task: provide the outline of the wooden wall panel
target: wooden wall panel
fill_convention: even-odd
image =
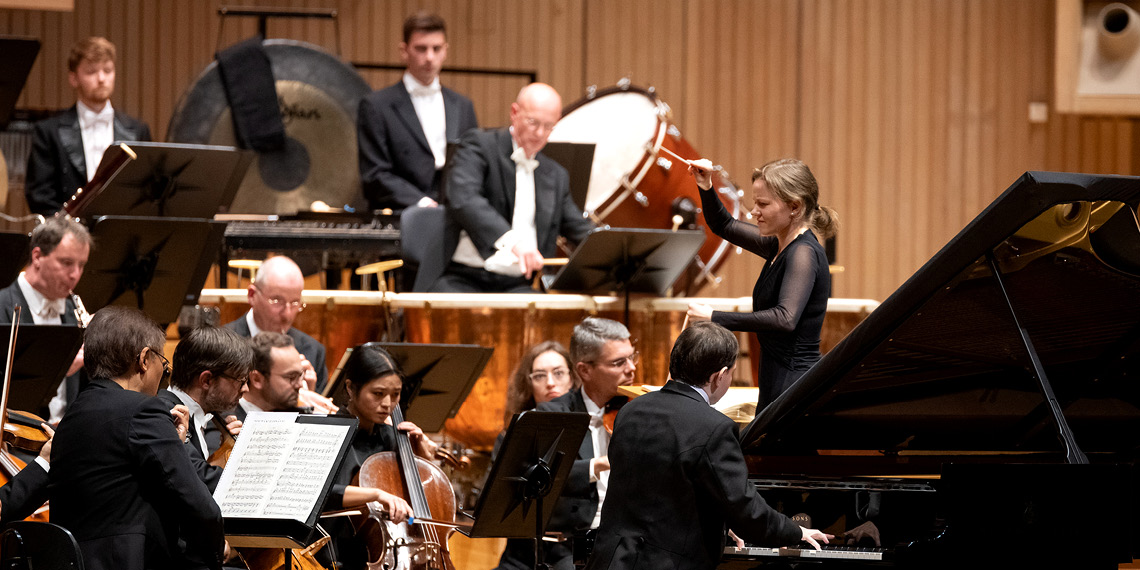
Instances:
[[[533,70],[562,92],[567,104],[581,96],[588,85],[608,86],[625,76],[638,86],[653,86],[673,110],[674,122],[697,151],[724,165],[749,196],[750,169],[776,157],[800,156],[812,167],[821,184],[823,202],[840,212],[839,261],[847,270],[834,278],[836,296],[884,298],[1026,169],[1136,173],[1133,122],[1120,117],[1089,118],[1051,113],[1043,125],[1028,122],[1028,103],[1052,101],[1053,4],[1051,0],[573,0],[247,0],[239,4],[338,10],[340,35],[329,21],[270,20],[269,36],[296,38],[342,54],[346,61],[398,63],[399,24],[408,13],[423,8],[440,12],[449,22],[449,65]],[[0,33],[38,36],[44,45],[19,104],[31,108],[63,108],[73,101],[64,70],[68,47],[80,36],[104,34],[120,47],[118,88],[112,103],[149,121],[156,136],[163,137],[179,97],[211,61],[215,50],[254,34],[255,20],[229,18],[221,31],[217,11],[223,0],[77,0],[73,12],[0,9]],[[483,125],[502,125],[521,80],[448,73],[444,82],[472,97]],[[709,295],[747,295],[762,262],[748,255],[733,256],[721,272],[724,284]],[[364,78],[376,88],[394,82],[399,73],[365,71]]]

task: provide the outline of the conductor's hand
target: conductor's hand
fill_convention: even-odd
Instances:
[[[690,303],[687,312],[689,319],[694,320],[707,320],[711,319],[713,310],[712,307],[706,304],[696,303]]]
[[[692,174],[698,186],[704,190],[708,190],[712,188],[712,173],[713,165],[710,160],[703,158],[689,162],[688,172]]]
[[[408,434],[410,443],[412,444],[416,454],[421,457],[430,460],[434,459],[436,450],[439,446],[425,435],[420,427],[409,421],[404,421],[396,426],[397,429]]]
[[[41,427],[47,435],[48,439],[40,450],[39,456],[50,463],[50,457],[52,442],[54,435],[54,431],[47,423],[41,423]]]
[[[180,404],[172,407],[171,412],[179,439],[183,442],[187,441],[190,414],[188,408],[184,405]]]
[[[834,538],[834,535],[826,534],[818,530],[801,527],[802,533],[802,541],[806,542],[813,546],[817,550],[821,550],[820,542],[828,544],[830,539]]]
[[[376,489],[378,496],[375,500],[383,506],[383,510],[388,513],[388,517],[392,522],[399,523],[403,522],[409,518],[412,514],[412,510],[409,504],[403,498],[393,495],[382,490]]]
[[[544,260],[540,252],[537,250],[521,244],[517,244],[512,248],[512,252],[518,259],[521,274],[530,279],[536,271],[541,271],[544,265]]]

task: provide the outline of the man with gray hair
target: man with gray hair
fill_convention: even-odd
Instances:
[[[588,316],[575,326],[571,338],[570,349],[573,371],[581,379],[582,387],[536,407],[540,411],[590,413],[591,420],[588,434],[584,437],[549,524],[548,529],[569,532],[598,528],[608,485],[610,465],[608,455],[610,435],[602,421],[606,410],[618,395],[618,386],[632,385],[639,354],[632,345],[628,329],[618,321]],[[572,568],[572,554],[567,547],[549,553],[547,563],[558,569]],[[533,556],[518,552],[513,555],[525,564],[527,560],[533,565]]]
[[[21,324],[80,326],[72,291],[82,276],[92,245],[92,239],[86,227],[68,216],[52,217],[32,230],[30,242],[30,262],[14,283],[0,291],[0,325],[10,324],[14,306],[22,306]],[[48,406],[47,415],[49,423],[56,424],[62,417],[68,402],[74,400],[80,388],[79,370],[83,364],[82,349],[76,356],[65,380]]]

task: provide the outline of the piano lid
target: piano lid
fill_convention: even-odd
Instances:
[[[987,259],[992,251],[1013,307],[1031,339],[1078,445],[1087,453],[1127,451],[1140,447],[1140,234],[1136,214],[1140,196],[1140,178],[1027,171],[793,386],[758,415],[741,437],[749,453],[795,453],[818,449],[867,449],[893,452],[963,450],[1030,452],[1062,452],[1057,429],[1007,304]]]

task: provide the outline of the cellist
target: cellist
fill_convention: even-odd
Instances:
[[[333,510],[363,505],[371,501],[380,501],[387,510],[392,522],[403,522],[411,513],[411,508],[405,500],[382,490],[350,485],[365,460],[374,454],[395,449],[396,430],[407,432],[415,455],[429,460],[433,459],[438,446],[426,436],[418,426],[408,420],[392,427],[390,418],[393,408],[399,405],[403,384],[403,379],[392,357],[381,348],[365,345],[356,348],[345,365],[344,374],[349,400],[339,415],[348,415],[360,421],[351,445],[336,475],[326,510]],[[333,537],[339,565],[347,570],[365,568],[366,553],[364,543],[356,537],[351,524],[342,519],[327,526]]]

